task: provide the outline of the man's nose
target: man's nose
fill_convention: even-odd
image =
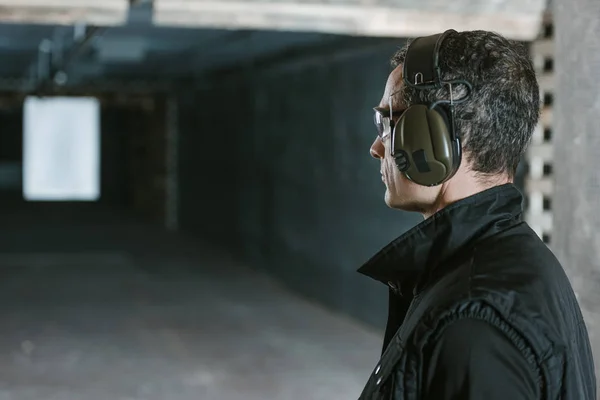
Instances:
[[[378,136],[373,143],[370,148],[370,152],[371,156],[378,159],[382,159],[384,158],[385,148],[382,141]]]

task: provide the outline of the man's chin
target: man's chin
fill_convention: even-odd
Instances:
[[[396,208],[394,204],[396,204],[395,203],[391,197],[388,190],[386,190],[384,198],[385,204],[390,208]]]
[[[396,196],[392,196],[389,191],[390,190],[386,190],[384,199],[385,203],[389,208],[402,210],[403,208],[404,202]]]
[[[396,196],[392,196],[388,190],[386,190],[385,197],[385,202],[388,207],[394,209],[410,212],[422,212],[423,207],[415,202],[408,199]]]

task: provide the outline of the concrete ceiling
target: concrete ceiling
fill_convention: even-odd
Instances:
[[[232,0],[207,1],[203,0],[174,0],[134,1],[131,7],[126,0],[0,0],[0,31],[0,83],[9,79],[26,79],[52,77],[58,70],[66,72],[68,83],[74,83],[105,79],[135,79],[166,80],[201,75],[206,72],[233,66],[296,49],[329,46],[333,47],[348,40],[350,32],[324,25],[314,26],[315,19],[305,19],[305,29],[273,24],[271,28],[257,24],[252,25],[238,14],[229,14],[229,25],[223,23],[223,19],[213,15],[212,24],[198,14],[204,8],[219,5],[229,7],[241,4]],[[492,11],[517,18],[506,30],[524,29],[524,24],[531,24],[539,19],[544,0],[470,0],[473,6],[469,15],[491,15]],[[467,0],[444,2],[421,0],[422,13],[444,10],[450,22]],[[369,0],[371,4],[377,3],[375,9],[393,6],[404,12],[417,3],[413,0]],[[384,39],[378,37],[355,37],[353,43],[376,43]],[[346,0],[350,8],[365,5],[367,0]],[[420,30],[441,28],[446,23],[432,20],[432,24]],[[354,36],[385,36],[383,31],[362,34],[357,30]],[[463,23],[453,28],[461,30],[471,26],[463,17]],[[278,1],[264,2],[255,3],[256,10]],[[103,27],[99,29],[89,25],[104,20]],[[411,29],[416,24],[405,21],[399,24]],[[446,4],[437,10],[427,3]],[[188,17],[181,19],[182,10],[188,10]],[[493,5],[484,10],[484,4]],[[30,24],[31,19],[39,24]]]
[[[426,35],[452,28],[463,30],[488,29],[518,40],[532,40],[537,34],[547,0],[455,0],[449,1],[427,0],[296,0],[154,0],[154,23],[159,24],[228,28],[289,29],[303,31],[316,31],[364,36],[407,37]]]

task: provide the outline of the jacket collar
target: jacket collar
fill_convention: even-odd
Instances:
[[[521,222],[522,216],[522,195],[513,184],[505,184],[481,192],[451,204],[394,240],[375,255],[361,267],[358,272],[392,286],[405,281],[413,282],[430,269],[456,255],[463,249]]]

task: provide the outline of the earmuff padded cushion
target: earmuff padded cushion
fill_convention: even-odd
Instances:
[[[459,167],[461,163],[462,154],[461,143],[459,139],[453,134],[453,127],[451,127],[451,111],[447,108],[443,106],[439,105],[434,108],[439,114],[443,119],[446,125],[451,148],[451,152],[452,156],[451,161],[451,170],[453,171],[450,176],[454,175],[454,173]]]
[[[453,162],[453,144],[450,135],[448,124],[448,119],[443,110],[433,109],[434,110],[428,109],[426,115],[429,126],[429,133],[435,158],[438,161],[444,164],[448,171],[452,170]]]

